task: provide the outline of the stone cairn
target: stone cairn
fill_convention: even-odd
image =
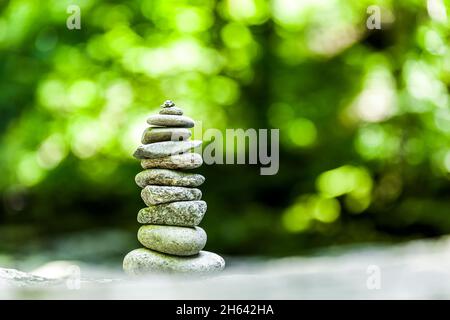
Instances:
[[[213,253],[202,250],[206,244],[207,236],[204,230],[198,226],[207,210],[206,202],[201,200],[202,192],[196,188],[202,184],[205,179],[202,175],[183,171],[200,167],[203,162],[201,155],[189,151],[201,145],[202,141],[190,141],[191,132],[189,128],[193,128],[195,124],[192,119],[183,115],[183,110],[175,106],[173,102],[168,99],[161,107],[159,114],[150,116],[146,121],[150,126],[143,132],[142,143],[134,153],[134,157],[140,160],[144,170],[136,175],[135,180],[138,186],[142,188],[141,196],[147,207],[140,210],[137,219],[139,223],[143,224],[138,231],[137,237],[139,241],[145,248],[135,249],[126,255],[123,262],[124,271],[129,274],[134,275],[156,272],[205,273],[223,270],[225,263],[223,258]]]

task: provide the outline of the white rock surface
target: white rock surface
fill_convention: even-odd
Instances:
[[[65,285],[48,288],[36,288],[33,284],[47,280],[14,270],[0,269],[0,299],[30,298],[26,287],[31,287],[33,298],[50,299],[197,299],[387,299],[447,299],[450,295],[450,237],[434,240],[421,240],[399,245],[346,247],[318,253],[309,257],[291,257],[279,259],[249,259],[226,257],[228,267],[221,273],[208,277],[183,277],[172,275],[151,275],[135,278],[128,278],[122,273],[117,273],[117,266],[111,269],[105,268],[99,274],[99,267],[95,265],[81,267],[81,290],[69,290]],[[378,267],[380,272],[380,289],[368,288],[367,283]],[[119,275],[122,281],[109,281]],[[98,277],[90,278],[93,270]]]

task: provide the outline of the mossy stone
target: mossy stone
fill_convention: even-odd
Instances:
[[[146,205],[150,206],[165,203],[180,201],[200,200],[202,196],[202,191],[196,188],[191,188],[168,186],[158,186],[150,185],[141,190],[141,197]]]
[[[138,222],[142,224],[151,224],[175,226],[197,226],[201,221],[207,209],[207,205],[205,201],[200,200],[198,201],[182,201],[163,204],[156,205],[147,207],[140,210],[137,217]]]
[[[149,159],[145,159],[141,160],[141,164],[142,168],[147,169],[152,168],[175,169],[188,170],[197,168],[201,166],[203,162],[201,155],[196,153],[184,153],[182,154],[178,154],[160,158]]]

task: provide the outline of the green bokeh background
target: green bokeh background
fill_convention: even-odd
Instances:
[[[351,243],[389,242],[442,235],[450,232],[450,113],[449,109],[450,57],[449,1],[243,0],[213,1],[150,0],[114,1],[98,0],[70,1],[0,0],[0,188],[0,256],[48,249],[48,239],[63,239],[78,233],[112,230],[124,233],[125,237],[98,237],[96,241],[117,249],[115,257],[120,258],[128,250],[139,246],[135,239],[137,211],[143,206],[134,178],[141,166],[131,155],[138,144],[148,115],[156,112],[163,100],[172,99],[191,117],[202,122],[204,128],[280,128],[280,169],[276,176],[260,176],[257,165],[205,165],[197,171],[208,178],[201,188],[209,209],[202,224],[208,233],[207,249],[228,255],[300,255],[311,249]],[[76,3],[81,9],[81,31],[66,28],[67,6]],[[366,26],[369,5],[379,5],[381,9],[381,30],[369,30]]]

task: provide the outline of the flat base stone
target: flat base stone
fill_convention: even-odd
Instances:
[[[125,257],[123,263],[123,268],[126,273],[130,275],[141,275],[151,273],[186,273],[201,274],[217,272],[223,270],[225,266],[225,262],[223,258],[214,253],[206,251],[200,251],[197,255],[185,257],[175,256],[161,253],[145,248],[139,248],[128,253]]]

